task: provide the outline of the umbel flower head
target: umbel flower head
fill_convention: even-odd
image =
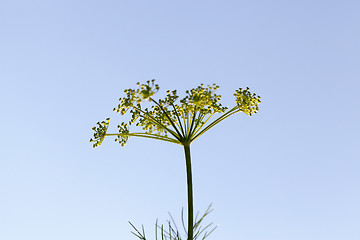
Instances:
[[[115,141],[124,146],[130,136],[149,138],[185,145],[189,145],[196,139],[218,123],[235,113],[242,112],[250,116],[258,111],[258,104],[261,102],[260,97],[255,94],[250,93],[249,88],[236,90],[234,95],[236,104],[233,108],[229,109],[220,103],[221,96],[215,93],[219,86],[214,85],[206,87],[202,84],[196,88],[186,91],[186,96],[180,100],[176,90],[168,91],[164,99],[155,100],[153,96],[159,89],[158,83],[156,85],[154,79],[143,84],[137,83],[138,89],[124,89],[125,97],[120,98],[118,106],[113,110],[121,115],[130,114],[130,119],[127,123],[123,122],[118,126],[119,132],[117,133],[108,134],[109,118],[104,121],[97,123],[97,127],[92,128],[95,132],[94,137],[90,140],[95,148],[100,145],[106,136],[116,136]],[[129,130],[131,125],[137,126],[140,131],[132,132]],[[221,114],[216,119],[211,122],[209,120],[216,114]],[[150,102],[151,106],[145,108],[146,102]]]
[[[93,146],[94,148],[100,145],[104,139],[107,132],[108,126],[109,126],[109,122],[110,118],[107,118],[106,121],[98,122],[97,123],[97,127],[94,127],[91,129],[95,131],[94,136],[95,141],[91,139],[90,142],[94,142]]]

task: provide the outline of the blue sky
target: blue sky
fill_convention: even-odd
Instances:
[[[212,202],[215,211],[208,218],[220,226],[209,239],[281,240],[360,239],[360,144],[359,140],[360,98],[358,93],[360,74],[360,1],[177,1],[33,1],[1,0],[0,5],[0,99],[2,128],[0,170],[0,239],[15,240],[136,239],[130,233],[129,219],[137,226],[144,224],[151,238],[155,219],[165,223],[169,210],[177,219],[186,201],[185,162],[182,148],[175,144],[132,138],[124,148],[107,138],[101,147],[94,150],[89,142],[95,122],[111,117],[113,130],[122,118],[111,111],[125,88],[133,88],[137,82],[156,78],[163,94],[167,89],[178,89],[179,94],[202,83],[220,85],[223,105],[234,106],[233,92],[238,88],[247,86],[263,98],[259,113],[251,117],[241,114],[233,116],[197,140],[192,146],[195,209],[202,211]]]

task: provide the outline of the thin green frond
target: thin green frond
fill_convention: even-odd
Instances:
[[[142,240],[146,240],[143,225],[142,227],[143,231],[143,235],[129,220],[128,222],[136,232],[136,233],[132,231],[130,232],[137,237]]]

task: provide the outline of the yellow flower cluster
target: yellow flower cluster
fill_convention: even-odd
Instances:
[[[241,87],[238,91],[237,89],[236,92],[234,95],[235,96],[237,105],[240,110],[241,111],[250,116],[255,113],[259,110],[258,104],[261,103],[260,98],[260,96],[257,96],[255,93],[251,94],[249,90],[249,88],[244,89],[244,91]]]
[[[255,94],[250,93],[249,88],[236,90],[234,95],[236,99],[236,106],[229,110],[220,103],[221,96],[214,93],[220,88],[216,84],[206,87],[202,84],[196,88],[186,91],[187,95],[176,104],[179,97],[176,90],[168,91],[166,97],[157,101],[153,99],[153,95],[159,90],[159,86],[155,84],[155,80],[151,80],[144,84],[137,83],[139,89],[125,89],[126,96],[119,99],[118,107],[113,110],[123,115],[129,111],[131,115],[131,117],[128,123],[123,122],[118,127],[120,132],[116,134],[106,134],[109,120],[98,123],[98,127],[92,128],[95,132],[94,137],[90,142],[96,142],[92,145],[96,147],[101,144],[105,136],[117,136],[116,141],[124,146],[130,136],[144,137],[167,141],[184,145],[189,144],[201,135],[221,121],[235,113],[241,111],[250,116],[258,111],[258,104],[261,102],[260,97]],[[129,126],[134,124],[141,128],[143,132],[129,132]],[[209,124],[209,119],[216,113],[223,114]],[[147,102],[154,104],[148,108],[143,106]]]
[[[103,141],[105,137],[109,124],[110,118],[107,118],[106,121],[98,122],[97,123],[98,127],[94,127],[91,129],[95,131],[94,135],[94,139],[91,138],[90,141],[94,143],[93,146],[94,148],[100,145]]]

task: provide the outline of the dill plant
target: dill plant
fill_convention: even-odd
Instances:
[[[190,147],[192,142],[216,125],[225,119],[236,113],[242,112],[250,116],[258,111],[258,105],[261,101],[259,96],[250,92],[248,88],[236,90],[234,94],[235,100],[235,106],[231,108],[223,106],[220,102],[221,96],[215,93],[219,86],[215,85],[209,86],[205,86],[202,84],[196,88],[186,91],[186,96],[180,100],[176,90],[168,91],[164,99],[155,100],[153,96],[159,89],[158,83],[156,85],[154,79],[143,84],[137,83],[138,89],[125,89],[124,91],[126,96],[119,99],[119,105],[112,110],[122,115],[129,113],[131,117],[128,122],[122,122],[118,127],[119,133],[107,133],[110,118],[98,123],[93,129],[95,131],[94,136],[91,140],[94,148],[100,145],[106,136],[111,136],[115,137],[115,141],[124,146],[130,137],[137,137],[154,139],[182,145],[184,149],[186,165],[187,183],[187,228],[184,219],[183,210],[181,215],[182,223],[186,236],[187,240],[205,239],[216,228],[212,227],[212,223],[205,226],[201,225],[204,219],[211,211],[211,205],[200,218],[198,214],[194,217],[193,200],[192,175]],[[155,238],[158,239],[158,232],[161,240],[181,240],[181,235],[171,214],[167,226],[155,224]],[[145,232],[143,227],[139,230],[129,221],[134,230],[133,234],[142,240],[146,240]],[[135,125],[140,130],[136,131],[130,131],[130,125]],[[145,102],[150,102],[151,108],[143,107]]]

